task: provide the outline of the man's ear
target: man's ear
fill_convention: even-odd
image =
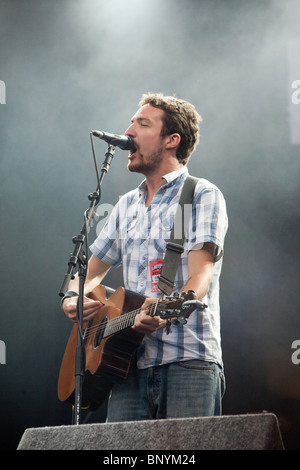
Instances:
[[[166,149],[169,149],[176,148],[179,146],[181,139],[180,135],[177,133],[175,133],[168,136],[167,135],[166,142]]]

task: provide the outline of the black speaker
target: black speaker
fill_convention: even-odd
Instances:
[[[65,426],[38,428],[28,428],[24,433],[18,446],[17,450],[152,450],[272,450],[283,450],[284,447],[276,416],[270,412],[260,414],[238,415],[215,417],[173,419],[116,423],[86,424],[70,426]]]

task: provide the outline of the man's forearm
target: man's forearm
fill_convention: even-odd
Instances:
[[[188,290],[190,290],[194,291],[196,295],[199,300],[203,299],[206,295],[208,291],[211,277],[208,275],[204,275],[204,273],[200,273],[202,274],[195,275],[188,279],[187,283],[185,285],[181,290],[181,292],[186,292],[187,294]]]
[[[212,276],[213,268],[213,257],[208,251],[204,250],[196,250],[190,252],[188,256],[188,273],[189,277],[188,280],[181,290],[181,292],[188,292],[188,290],[194,291],[198,299],[200,300],[205,297],[208,291],[210,284]]]
[[[84,288],[84,292],[87,296],[96,286],[100,284],[106,275],[110,268],[110,266],[104,263],[93,255],[88,262],[88,268],[85,281]],[[75,277],[70,281],[68,290],[73,291],[79,293],[79,277],[77,272]]]

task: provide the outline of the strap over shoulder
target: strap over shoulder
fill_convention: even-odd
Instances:
[[[158,287],[164,295],[171,295],[174,287],[174,282],[181,255],[185,249],[183,248],[185,235],[184,236],[185,206],[187,205],[191,205],[193,201],[195,187],[198,181],[198,178],[188,175],[185,180],[179,202],[170,236],[170,239],[166,246],[166,251],[162,267],[161,273],[158,280]],[[180,238],[177,238],[178,232],[180,232]],[[176,226],[180,230],[175,230]]]

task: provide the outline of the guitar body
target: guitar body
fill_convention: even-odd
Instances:
[[[115,319],[120,320],[121,315],[141,307],[146,297],[119,287],[109,298],[105,286],[99,285],[92,292],[89,297],[105,304],[91,321],[84,323],[83,330],[89,332],[85,338],[85,371],[82,394],[82,406],[93,410],[98,409],[108,396],[114,384],[125,380],[128,374],[133,357],[144,336],[131,328],[126,328],[104,338],[105,325]],[[78,326],[74,323],[65,351],[60,370],[58,382],[58,396],[61,401],[67,401],[74,404],[75,380],[75,361],[78,332]]]
[[[141,307],[145,300],[144,296],[125,289],[121,287],[114,291],[99,284],[92,292],[89,297],[95,300],[99,300],[103,305],[92,320],[83,324],[83,333],[85,356],[85,369],[82,390],[82,406],[94,410],[98,409],[108,396],[113,386],[116,382],[120,383],[126,379],[135,353],[145,336],[131,328],[134,323],[135,316],[141,311]],[[204,310],[207,306],[196,299],[196,294],[189,290],[187,294],[183,293],[181,297],[176,297],[152,303],[148,309],[148,315],[153,316],[157,315],[175,325],[185,324],[190,314],[196,309]],[[58,382],[58,396],[61,401],[75,402],[75,369],[78,340],[78,326],[74,323],[65,351],[60,370]],[[166,324],[167,335],[169,331]]]

